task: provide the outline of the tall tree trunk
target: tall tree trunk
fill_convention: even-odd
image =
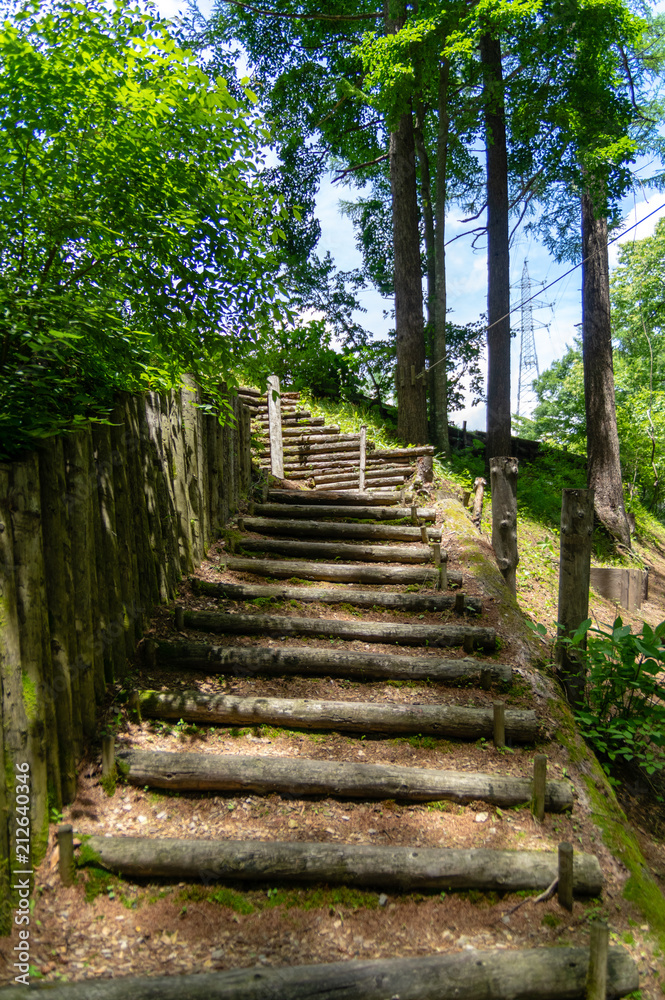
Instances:
[[[583,243],[582,304],[583,355],[587,441],[587,485],[595,491],[594,507],[597,515],[610,533],[624,545],[630,549],[630,533],[624,505],[616,418],[610,314],[609,269],[607,246],[607,220],[597,216],[591,195],[587,190],[582,197],[582,239]]]
[[[511,450],[510,375],[510,303],[508,199],[508,179],[505,111],[500,41],[485,33],[480,40],[480,52],[483,71],[483,95],[486,142],[488,237],[488,327],[487,430],[486,461],[495,456],[509,455]]]
[[[420,169],[420,187],[421,209],[423,217],[426,261],[427,301],[426,302],[427,312],[426,335],[425,339],[427,356],[431,359],[431,338],[434,316],[435,272],[435,229],[429,158],[425,142],[424,130],[425,109],[422,100],[417,100],[416,117],[414,123],[414,137],[417,156]]]
[[[410,109],[402,115],[395,130],[391,133],[389,151],[393,223],[394,269],[397,368],[398,436],[404,443],[421,444],[427,441],[427,423],[425,369],[425,349],[423,319],[420,242],[418,222],[417,187],[413,117]],[[403,0],[386,0],[384,7],[386,34],[398,32],[406,17],[406,6]]]
[[[445,255],[445,223],[449,129],[448,97],[449,61],[444,59],[439,68],[438,101],[438,121],[436,165],[435,216],[435,293],[430,390],[432,401],[432,435],[434,444],[446,455],[450,455],[450,447],[448,427],[448,407],[446,349],[446,317],[447,309]]]

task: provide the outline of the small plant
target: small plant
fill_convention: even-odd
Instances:
[[[653,630],[644,622],[641,632],[635,634],[618,617],[611,628],[592,627],[590,618],[583,622],[569,641],[570,646],[579,649],[586,667],[586,679],[583,704],[574,710],[576,719],[583,726],[586,737],[598,753],[608,774],[615,763],[630,763],[637,766],[648,777],[665,770],[665,689],[658,679],[665,666],[665,620]],[[581,647],[586,637],[586,651]]]

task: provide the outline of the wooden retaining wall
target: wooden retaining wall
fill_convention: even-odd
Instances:
[[[232,421],[221,427],[216,415],[198,408],[198,390],[191,384],[167,395],[121,396],[108,424],[90,424],[78,432],[45,440],[36,451],[11,464],[0,464],[0,794],[0,934],[7,932],[10,871],[16,871],[16,832],[21,823],[15,776],[29,764],[29,832],[32,863],[39,861],[47,844],[49,808],[58,810],[76,794],[76,767],[86,740],[95,735],[95,720],[108,684],[122,679],[153,605],[173,598],[178,582],[203,559],[206,548],[238,506],[239,495],[250,487],[250,412],[232,395],[227,400]]]

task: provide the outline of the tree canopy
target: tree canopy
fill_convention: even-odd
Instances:
[[[0,205],[0,458],[9,456],[38,436],[102,412],[116,388],[165,387],[189,370],[213,387],[243,344],[280,309],[279,275],[281,259],[275,248],[282,236],[283,200],[261,177],[261,150],[269,136],[247,88],[232,95],[223,78],[212,79],[203,72],[174,25],[123,0],[74,2],[27,0],[0,27],[0,155],[4,172]]]

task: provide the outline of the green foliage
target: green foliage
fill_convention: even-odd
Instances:
[[[579,650],[587,671],[583,706],[575,710],[575,716],[609,774],[614,764],[629,763],[636,765],[648,776],[665,769],[665,689],[658,678],[665,667],[665,621],[652,630],[645,622],[640,633],[633,634],[630,627],[617,618],[611,629],[591,626],[590,618],[583,622],[570,641],[571,647]],[[582,646],[586,638],[586,650]]]
[[[178,383],[182,372],[192,372],[212,388],[257,325],[279,312],[276,245],[281,239],[282,204],[261,179],[259,151],[269,137],[254,109],[249,91],[232,96],[224,80],[207,77],[184,47],[177,27],[127,2],[24,0],[0,30],[0,156],[3,166],[3,194],[0,209],[0,459],[11,456],[35,439],[106,413],[116,389],[166,388]]]

